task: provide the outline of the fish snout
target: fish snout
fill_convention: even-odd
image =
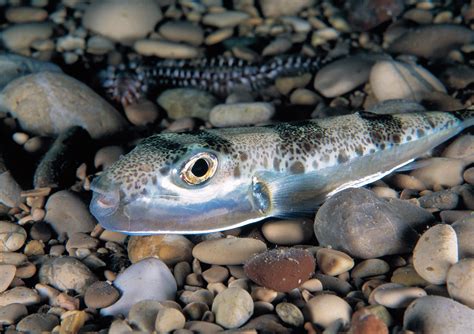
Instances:
[[[106,217],[111,215],[115,213],[119,207],[121,202],[120,189],[119,185],[113,183],[104,176],[99,176],[98,178],[94,179],[91,185],[91,190],[93,191],[93,195],[90,206],[90,210],[93,215],[100,221],[102,217]]]

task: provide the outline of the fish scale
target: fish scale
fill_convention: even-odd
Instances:
[[[409,163],[474,123],[474,110],[455,112],[436,112],[378,115],[364,112],[322,119],[255,127],[202,130],[188,133],[170,133],[154,135],[144,140],[134,149],[93,181],[91,188],[94,192],[90,210],[104,227],[130,234],[176,233],[201,233],[224,230],[244,225],[270,217],[284,217],[314,213],[319,205],[330,196],[348,187],[360,187],[376,180]],[[193,166],[196,157],[212,157],[204,161],[214,161],[215,173],[200,184],[186,183],[182,175],[190,175],[187,166]]]

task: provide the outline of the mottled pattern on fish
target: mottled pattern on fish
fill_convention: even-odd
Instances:
[[[163,86],[182,87],[192,87],[208,91],[220,96],[225,96],[237,89],[242,89],[250,91],[257,91],[272,84],[277,77],[295,75],[308,72],[312,73],[319,67],[319,60],[315,58],[309,58],[298,56],[279,56],[259,62],[251,62],[231,57],[206,58],[195,60],[144,60],[140,62],[132,62],[127,65],[111,66],[103,75],[103,85],[112,98],[126,102],[130,102],[144,95],[149,91]]]
[[[359,187],[374,181],[408,163],[456,134],[466,127],[474,124],[474,110],[450,113],[438,112],[380,115],[361,113],[330,118],[256,127],[205,130],[189,133],[171,133],[154,135],[142,141],[137,147],[94,180],[91,188],[95,194],[90,209],[104,227],[132,234],[171,233],[199,233],[223,230],[255,222],[268,217],[284,217],[295,214],[312,213],[329,196],[348,187]],[[194,170],[199,161],[202,168]]]

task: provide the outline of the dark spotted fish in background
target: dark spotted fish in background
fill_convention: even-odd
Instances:
[[[195,60],[172,60],[146,59],[139,62],[132,62],[128,65],[110,66],[102,75],[102,85],[107,91],[108,95],[124,104],[130,103],[144,96],[150,91],[154,90],[158,87],[191,87],[211,92],[218,96],[226,96],[237,90],[256,91],[269,86],[279,77],[299,75],[303,73],[314,73],[319,67],[321,61],[317,58],[311,58],[294,56],[281,56],[269,58],[258,62],[251,62],[231,57],[204,58]]]
[[[190,133],[171,133],[154,135],[142,141],[137,147],[92,182],[93,197],[91,211],[104,228],[132,234],[178,233],[182,234],[220,231],[244,225],[270,217],[285,217],[315,212],[325,199],[343,189],[362,186],[379,179],[415,159],[474,123],[474,109],[456,112],[433,112],[386,115],[377,115],[364,112],[324,119],[255,127],[206,130]]]

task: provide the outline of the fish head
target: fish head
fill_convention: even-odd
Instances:
[[[196,233],[205,233],[229,229],[262,219],[264,213],[256,207],[251,197],[252,185],[251,176],[241,175],[234,177],[235,162],[232,156],[232,145],[208,131],[199,133],[171,134],[158,134],[144,140],[130,152],[93,180],[91,187],[93,194],[90,209],[101,225],[107,229],[138,235],[169,233],[187,234]]]

